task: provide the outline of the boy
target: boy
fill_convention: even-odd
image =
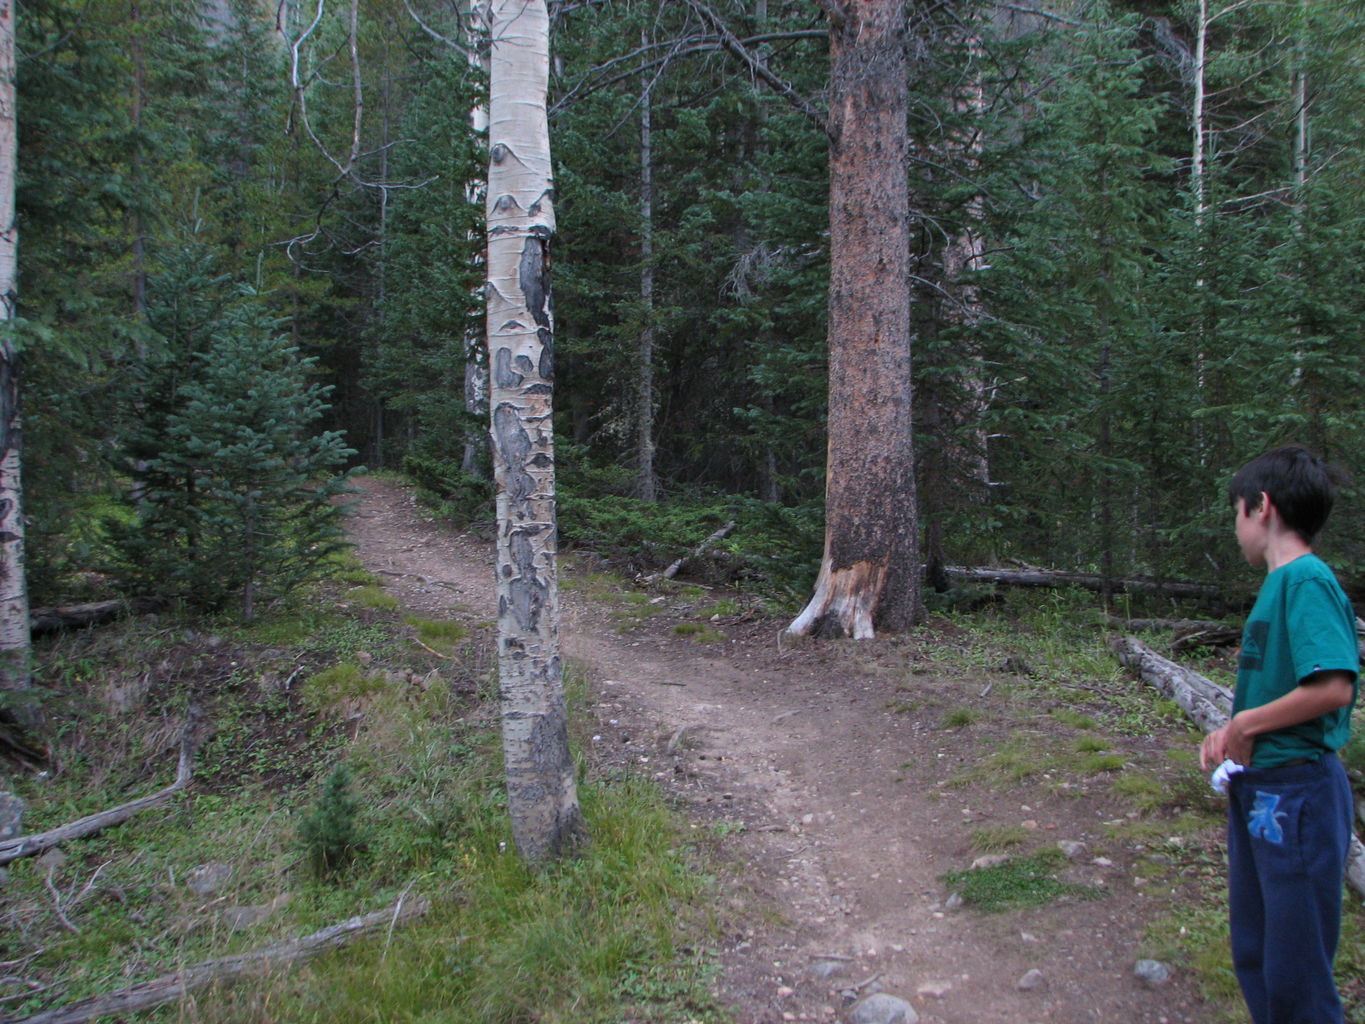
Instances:
[[[1344,1015],[1332,975],[1341,914],[1343,878],[1351,834],[1352,798],[1346,775],[1334,752],[1347,741],[1359,662],[1353,610],[1329,568],[1312,552],[1311,543],[1330,512],[1335,495],[1336,472],[1299,445],[1270,450],[1241,468],[1229,486],[1238,542],[1249,563],[1268,572],[1245,626],[1232,719],[1204,739],[1200,761],[1205,770],[1229,760],[1246,768],[1230,776],[1228,840],[1230,930],[1234,967],[1254,1024],[1340,1024]]]

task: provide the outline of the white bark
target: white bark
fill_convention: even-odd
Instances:
[[[568,745],[558,634],[555,486],[551,415],[553,326],[549,273],[549,241],[554,229],[546,99],[549,66],[548,15],[545,0],[494,0],[491,6],[490,159],[487,201],[487,329],[491,383],[491,418],[498,514],[499,659],[505,765],[514,838],[522,857],[535,864],[569,851],[581,837],[582,825]]]
[[[19,403],[19,355],[11,330],[16,313],[17,283],[17,227],[15,213],[15,187],[17,164],[17,129],[15,73],[15,0],[0,0],[0,317],[5,322],[0,327],[0,689],[26,688],[30,682],[30,645],[28,601],[25,566],[21,471],[21,427]]]
[[[1195,229],[1202,234],[1207,207],[1205,164],[1206,142],[1206,124],[1205,119],[1207,40],[1209,25],[1208,0],[1199,0],[1195,36],[1192,75],[1193,79],[1191,184],[1195,201]],[[1202,253],[1202,238],[1199,246]]]
[[[478,328],[472,324],[466,333],[464,385],[464,411],[475,417],[488,416],[489,374],[487,362],[478,357],[484,341]],[[466,59],[470,65],[488,73],[489,6],[486,0],[470,0],[463,20]],[[461,468],[465,473],[482,477],[485,471],[483,467],[487,446],[486,439],[472,431],[465,439]],[[476,104],[469,112],[468,119],[471,130],[477,135],[487,136],[488,128],[488,108],[482,104]],[[466,198],[472,204],[485,202],[487,193],[486,181],[470,180],[465,183]],[[486,252],[479,257],[486,262]]]

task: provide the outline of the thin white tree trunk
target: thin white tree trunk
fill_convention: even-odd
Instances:
[[[21,472],[21,426],[19,402],[19,353],[9,328],[15,318],[17,297],[17,227],[15,213],[15,187],[17,164],[17,129],[15,73],[15,0],[0,0],[0,316],[7,324],[0,341],[0,689],[26,688],[31,682],[29,613],[26,581]]]
[[[479,356],[484,344],[482,332],[472,324],[466,332],[464,380],[464,410],[472,416],[481,418],[488,416],[489,388],[489,369],[486,361]],[[489,6],[487,0],[469,0],[463,21],[467,58],[470,65],[488,73]],[[486,472],[485,456],[487,451],[486,438],[471,430],[466,436],[463,448],[462,469],[466,474],[482,478]],[[478,104],[469,110],[468,119],[471,130],[477,135],[486,135],[489,127],[489,113],[486,105]],[[465,183],[466,198],[471,204],[484,202],[487,194],[486,181],[472,180]],[[486,252],[479,257],[486,262]]]
[[[1202,294],[1206,287],[1204,270],[1207,254],[1205,231],[1207,215],[1206,151],[1207,147],[1206,101],[1207,43],[1210,19],[1207,0],[1199,0],[1193,59],[1191,186],[1195,208],[1195,220],[1197,275],[1195,283],[1196,292]],[[1201,393],[1206,386],[1205,315],[1202,306],[1197,312],[1198,331],[1195,358],[1195,386]],[[1202,432],[1202,425],[1196,420],[1196,429]]]
[[[1203,245],[1202,234],[1207,208],[1205,163],[1206,157],[1206,121],[1205,117],[1207,44],[1209,24],[1208,0],[1199,0],[1195,36],[1192,75],[1192,132],[1191,183],[1195,204],[1195,227],[1200,236],[1200,254],[1202,259]]]
[[[552,422],[553,332],[548,243],[555,227],[546,105],[549,66],[548,15],[545,0],[494,0],[491,6],[490,153],[487,200],[487,330],[491,384],[491,429],[498,507],[499,662],[505,767],[514,840],[523,858],[536,865],[572,850],[584,833],[568,743],[558,632],[555,493]]]

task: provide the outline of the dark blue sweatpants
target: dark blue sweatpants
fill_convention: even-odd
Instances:
[[[1254,1024],[1341,1024],[1344,1015],[1332,973],[1340,926],[1343,882],[1351,835],[1352,801],[1349,782],[1337,756],[1328,753],[1316,762],[1242,771],[1230,779],[1228,841],[1230,929],[1234,968]]]

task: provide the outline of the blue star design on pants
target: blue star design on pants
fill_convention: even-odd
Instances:
[[[1275,844],[1281,844],[1284,840],[1282,827],[1277,819],[1285,816],[1285,812],[1277,812],[1276,809],[1280,801],[1280,795],[1257,790],[1256,799],[1248,818],[1248,830],[1251,836],[1258,837]]]

